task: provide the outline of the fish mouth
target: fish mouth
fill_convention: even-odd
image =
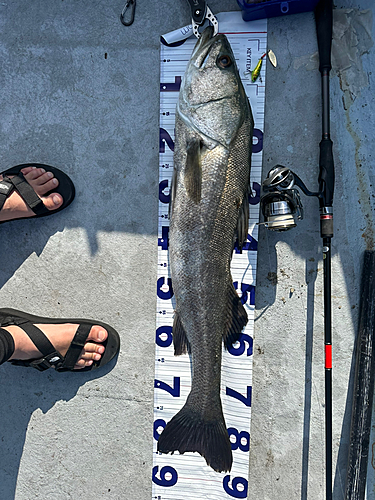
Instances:
[[[197,42],[193,51],[191,59],[192,64],[199,69],[203,67],[206,60],[213,45],[219,40],[223,39],[225,35],[219,34],[213,36],[214,28],[210,25],[202,32],[201,36]]]

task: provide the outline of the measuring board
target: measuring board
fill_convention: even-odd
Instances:
[[[252,386],[252,362],[256,268],[263,137],[265,88],[265,63],[261,71],[261,78],[252,84],[250,74],[244,74],[254,68],[262,55],[266,52],[267,40],[267,20],[244,22],[239,12],[218,14],[220,33],[225,33],[232,47],[243,84],[251,105],[255,121],[250,181],[253,196],[249,199],[250,207],[249,236],[241,254],[235,248],[231,268],[234,285],[246,309],[249,321],[238,342],[226,352],[223,348],[221,388],[221,396],[224,415],[232,445],[233,465],[230,473],[218,473],[207,466],[205,459],[197,453],[158,454],[157,441],[167,422],[182,408],[190,391],[191,383],[191,363],[188,355],[174,356],[172,332],[174,305],[173,292],[168,259],[168,237],[169,225],[168,214],[169,192],[173,170],[175,112],[181,81],[196,41],[195,37],[188,38],[176,46],[167,46],[165,36],[161,45],[159,183],[158,259],[154,409],[153,469],[152,474],[153,487],[152,498],[156,500],[193,500],[247,498]]]

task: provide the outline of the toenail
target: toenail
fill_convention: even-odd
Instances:
[[[54,196],[53,199],[53,201],[55,205],[59,205],[60,203],[60,198],[58,196]]]
[[[98,335],[98,339],[101,341],[105,340],[105,338],[106,334],[104,330],[103,330],[99,332]]]
[[[43,173],[45,173],[45,170],[42,168],[39,170]]]
[[[95,360],[98,361],[100,360],[101,356],[100,354],[95,354],[94,357]]]
[[[53,184],[56,185],[58,184],[57,178],[56,180],[55,177],[52,181]]]
[[[98,348],[97,347],[97,351],[99,354],[103,354],[105,350],[106,349],[102,346]]]
[[[53,173],[51,172],[49,172],[47,173],[48,177],[52,178],[53,177]]]

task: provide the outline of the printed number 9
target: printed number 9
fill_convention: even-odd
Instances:
[[[172,281],[171,278],[166,278],[162,277],[157,280],[157,295],[160,299],[165,300],[166,300],[170,299],[173,295]],[[165,285],[165,291],[161,288]]]
[[[169,487],[174,486],[178,480],[178,476],[177,471],[173,467],[169,466],[165,466],[161,468],[160,473],[160,480],[156,475],[159,470],[159,466],[154,466],[152,473],[152,479],[154,483],[160,486]]]
[[[173,339],[172,332],[172,327],[168,326],[162,326],[156,329],[156,344],[160,347],[169,347],[172,343]]]
[[[234,345],[229,347],[228,350],[231,354],[235,356],[239,356],[243,354],[245,351],[246,346],[245,342],[246,342],[250,345],[247,349],[247,356],[251,356],[253,352],[253,338],[246,334],[241,334],[238,340],[239,345],[235,344]]]
[[[248,486],[248,482],[245,478],[237,477],[232,480],[232,487],[229,486],[230,475],[226,475],[223,480],[223,486],[225,491],[231,496],[235,498],[241,498],[239,499],[247,498]],[[237,488],[240,484],[240,489]]]
[[[166,422],[162,419],[156,419],[154,423],[154,438],[157,442],[159,438],[161,433],[158,432],[158,428],[161,427],[164,429],[166,426]],[[228,431],[229,433],[229,428]]]

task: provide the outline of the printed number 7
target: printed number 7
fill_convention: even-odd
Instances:
[[[173,387],[172,387],[164,382],[159,380],[155,379],[154,383],[154,387],[157,388],[164,390],[171,394],[174,397],[179,397],[180,395],[180,377],[174,377],[173,382]]]
[[[247,394],[248,395],[244,396],[240,393],[228,387],[226,389],[226,395],[227,395],[236,399],[237,399],[249,407],[251,406],[252,391],[252,387],[251,386],[247,386]]]

